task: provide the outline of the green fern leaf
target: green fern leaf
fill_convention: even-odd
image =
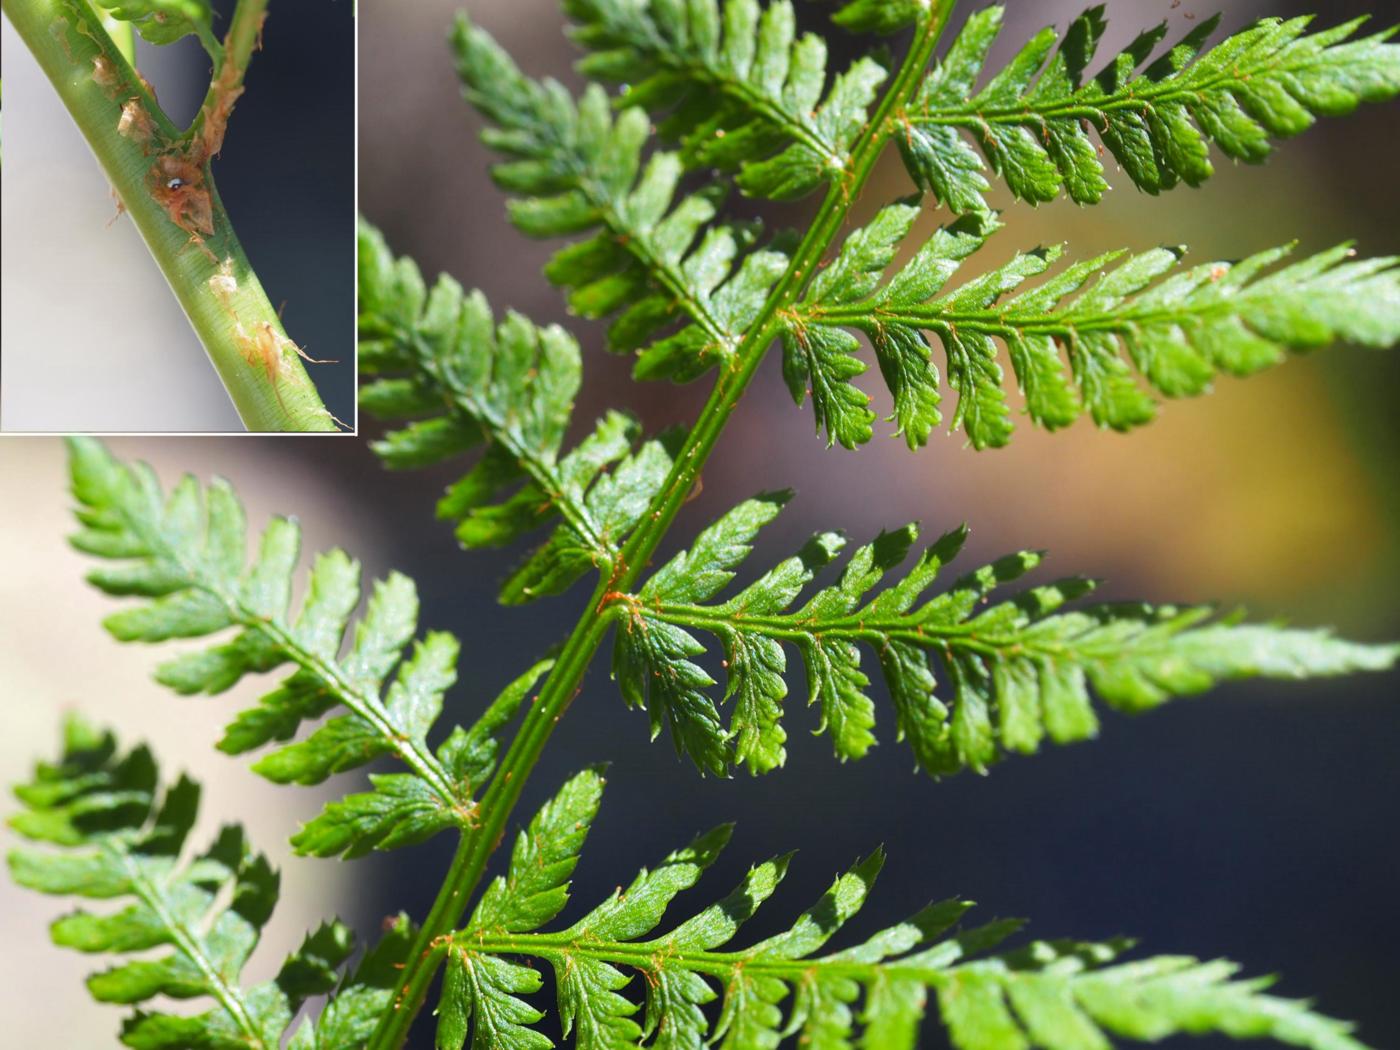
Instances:
[[[1000,31],[1004,9],[996,5],[973,14],[905,113],[897,140],[913,179],[956,212],[984,211],[988,185],[980,158],[962,137],[966,133],[1016,196],[1033,203],[1054,200],[1062,191],[1079,203],[1097,203],[1109,185],[1088,129],[1092,127],[1136,187],[1153,195],[1182,183],[1197,187],[1213,173],[1208,141],[1233,159],[1258,164],[1272,151],[1270,140],[1306,131],[1318,116],[1346,115],[1363,102],[1381,102],[1400,94],[1400,48],[1386,43],[1395,30],[1350,40],[1365,18],[1309,35],[1310,18],[1267,18],[1203,51],[1220,19],[1206,19],[1157,60],[1146,63],[1168,32],[1165,22],[1142,34],[1095,76],[1085,76],[1105,29],[1103,5],[1096,5],[1073,22],[1060,41],[1052,26],[1040,32],[977,91],[989,52]]]
[[[539,973],[531,968],[510,963],[494,955],[475,953],[454,947],[448,952],[435,1046],[440,1050],[461,1050],[470,1030],[472,1050],[546,1050],[554,1044],[549,1038],[529,1027],[543,1018],[543,1013],[527,1004],[520,996],[538,991],[542,982]]]
[[[503,930],[530,930],[552,920],[567,903],[567,887],[582,843],[597,811],[604,781],[600,770],[589,770],[572,778],[552,801],[542,808],[515,843],[508,873],[491,882],[473,913],[473,923]]]
[[[394,259],[377,230],[360,223],[360,322],[362,371],[377,378],[361,389],[361,405],[381,419],[415,419],[373,445],[388,467],[417,468],[454,457],[484,442],[487,448],[473,469],[449,489],[438,504],[438,516],[457,521],[457,536],[465,548],[507,545],[558,516],[563,519],[550,535],[501,585],[500,601],[511,605],[562,592],[593,568],[605,574],[616,561],[621,544],[670,469],[672,434],[637,445],[638,426],[629,416],[611,411],[577,447],[559,454],[581,378],[578,344],[556,325],[541,330],[513,312],[498,327],[482,294],[465,294],[451,278],[441,276],[429,295],[412,260]]]
[[[278,898],[278,877],[265,858],[251,850],[240,828],[227,825],[203,854],[187,850],[187,839],[197,815],[200,788],[186,776],[162,789],[154,759],[144,746],[119,756],[114,739],[71,717],[65,725],[63,757],[56,763],[39,763],[33,779],[15,790],[25,809],[9,819],[10,826],[23,837],[56,849],[17,848],[7,856],[12,876],[20,885],[46,893],[100,900],[127,899],[121,910],[100,913],[78,909],[52,923],[54,943],[88,953],[142,954],[90,976],[87,987],[98,1001],[140,1006],[158,997],[214,1000],[213,1008],[191,1016],[139,1008],[123,1023],[121,1043],[144,1050],[243,1049],[277,1050],[303,1003],[316,996],[333,996],[319,1018],[305,1021],[288,1046],[305,1050],[349,1049],[388,1003],[396,970],[406,956],[410,932],[405,919],[348,974],[340,971],[354,951],[353,934],[339,922],[326,923],[309,935],[270,981],[244,988],[239,979]],[[151,956],[152,949],[169,949],[165,955]]]
[[[865,33],[892,34],[921,21],[930,12],[930,5],[923,0],[852,0],[832,15],[832,21],[850,32]]]
[[[385,923],[385,931],[380,940],[367,951],[353,970],[345,973],[335,985],[326,1004],[316,1017],[304,1020],[286,1046],[288,1050],[359,1050],[371,1036],[386,1010],[392,1007],[398,979],[411,952],[415,930],[407,915],[401,914]]]
[[[1129,361],[1156,391],[1170,398],[1206,393],[1217,372],[1245,376],[1282,361],[1286,351],[1306,351],[1340,340],[1367,347],[1388,347],[1400,338],[1400,258],[1356,260],[1346,244],[1281,268],[1290,247],[1262,252],[1234,264],[1216,262],[1177,271],[1181,249],[1158,249],[1132,256],[1114,253],[1071,265],[1028,291],[1006,298],[1029,278],[1043,275],[1060,256],[1059,248],[1037,249],[945,293],[944,288],[962,261],[979,249],[998,225],[992,216],[970,215],[937,232],[904,267],[886,280],[885,273],[919,215],[914,203],[884,208],[868,226],[851,234],[832,264],[816,278],[802,303],[784,315],[784,372],[798,404],[810,393],[818,430],[849,449],[870,439],[874,417],[867,395],[849,381],[864,370],[855,331],[867,336],[895,403],[891,419],[912,449],[923,445],[940,421],[939,375],[926,335],[936,333],[944,348],[949,383],[959,395],[951,426],[963,428],[975,449],[1003,446],[1013,429],[996,342],[1004,343],[1031,420],[1051,430],[1067,426],[1086,408],[1098,425],[1124,431],[1152,420],[1157,407],[1132,379]]]
[[[796,16],[790,0],[774,0],[765,7],[752,0],[700,0],[679,9],[667,0],[566,0],[565,10],[578,24],[573,37],[595,52],[579,64],[584,74],[627,84],[626,104],[667,114],[660,134],[681,141],[681,158],[686,167],[739,170],[737,184],[748,195],[784,200],[797,198],[848,171],[851,148],[867,122],[867,111],[887,71],[871,58],[861,58],[834,80],[825,98],[827,44],[813,32],[795,39]]]
[[[188,476],[165,497],[149,467],[122,465],[94,440],[70,441],[72,482],[80,528],[71,540],[78,549],[115,563],[90,572],[88,580],[108,594],[146,599],[105,619],[105,626],[118,640],[151,642],[235,633],[232,639],[185,653],[159,666],[156,679],[181,694],[219,693],[246,676],[293,664],[291,677],[230,723],[218,747],[233,755],[294,738],[303,723],[337,708],[345,709],[300,740],[272,750],[253,765],[254,770],[277,783],[314,784],[385,754],[395,756],[410,772],[372,777],[374,790],[333,802],[292,840],[299,852],[351,856],[421,840],[441,830],[470,822],[474,793],[490,773],[500,732],[548,663],[538,665],[509,689],[472,730],[457,730],[435,753],[426,742],[447,690],[455,682],[458,641],[439,631],[413,642],[419,605],[413,583],[396,572],[376,585],[346,654],[340,654],[351,615],[360,601],[359,566],[340,550],[316,558],[299,615],[289,614],[293,573],[298,559],[299,529],[289,519],[274,519],[263,534],[257,558],[246,568],[244,514],[231,488],[218,478],[204,491]]]
[[[131,23],[144,39],[155,45],[171,44],[190,34],[198,35],[206,49],[218,60],[223,52],[212,31],[212,10],[209,0],[94,0],[112,18]]]
[[[723,826],[675,852],[564,931],[540,932],[558,908],[536,909],[528,900],[532,886],[513,915],[539,915],[538,921],[508,929],[478,916],[452,938],[436,1043],[440,1050],[459,1050],[470,1037],[474,1049],[545,1050],[551,1041],[529,1026],[544,1015],[524,998],[541,989],[541,974],[516,960],[539,961],[553,970],[563,1031],[582,1050],[625,1050],[643,1044],[669,1050],[776,1048],[791,1036],[798,1045],[844,1050],[856,1045],[883,1050],[913,1050],[932,992],[939,1016],[957,1050],[1104,1050],[1111,1036],[1152,1042],[1177,1033],[1221,1033],[1240,1038],[1266,1038],[1315,1050],[1361,1050],[1348,1025],[1313,1011],[1308,1003],[1266,995],[1269,979],[1236,979],[1236,964],[1173,955],[1120,962],[1130,943],[1033,942],[1008,950],[1000,947],[1022,924],[1004,920],[952,933],[972,904],[955,899],[937,903],[849,948],[824,952],[829,941],[861,910],[885,861],[879,850],[836,879],[820,900],[784,931],[744,948],[726,947],[782,880],[790,858],[784,857],[754,867],[731,895],[658,936],[664,914],[678,894],[693,887],[728,842],[730,829]],[[553,857],[550,883],[560,905],[598,799],[592,791],[580,802],[577,777],[531,824],[533,836],[573,814],[577,820]],[[636,975],[642,976],[646,1010],[630,993]],[[722,997],[712,1023],[704,1008]]]
[[[532,236],[561,236],[599,229],[591,238],[558,251],[545,271],[550,280],[571,289],[570,308],[587,318],[618,315],[609,328],[609,348],[639,354],[634,370],[637,378],[687,381],[730,359],[788,261],[780,250],[749,251],[758,231],[751,226],[719,225],[704,229],[718,209],[714,187],[675,200],[684,165],[678,154],[654,153],[643,167],[642,151],[650,132],[644,111],[629,107],[613,119],[605,92],[593,85],[577,103],[559,83],[527,79],[494,40],[462,15],[452,37],[468,99],[495,125],[482,134],[488,145],[513,159],[492,169],[498,184],[521,196],[509,206],[513,223]]]
[[[1073,579],[1042,585],[982,609],[994,590],[1037,568],[1041,555],[1023,551],[965,575],[939,596],[917,604],[943,567],[957,555],[967,530],[947,534],[924,551],[907,575],[872,597],[875,586],[906,558],[919,533],[911,524],[856,550],[835,584],[817,590],[802,606],[792,607],[817,572],[841,552],[843,538],[827,533],[726,601],[713,601],[747,553],[756,530],[775,516],[784,497],[763,496],[742,504],[703,532],[694,546],[658,571],[636,595],[617,598],[614,674],[629,704],[647,706],[654,727],[669,718],[677,746],[703,770],[723,775],[731,758],[759,774],[781,764],[785,756],[780,720],[787,691],[785,646],[796,647],[806,668],[810,704],[821,705],[821,727],[841,760],[861,758],[874,743],[875,707],[861,659],[861,645],[874,650],[894,705],[899,734],[910,743],[919,766],[934,776],[987,768],[1005,752],[1034,753],[1046,737],[1063,744],[1095,736],[1099,724],[1089,700],[1090,685],[1109,706],[1127,713],[1149,710],[1174,697],[1198,693],[1221,681],[1258,676],[1289,679],[1389,668],[1400,658],[1400,646],[1366,646],[1335,639],[1325,632],[1246,624],[1234,616],[1213,619],[1210,608],[1120,604],[1064,609],[1094,589],[1091,580]],[[714,683],[693,659],[706,651],[695,633],[710,633],[725,647],[727,696],[737,700],[728,728],[705,688]],[[951,693],[940,698],[929,655],[939,656]],[[697,555],[710,571],[692,576]]]

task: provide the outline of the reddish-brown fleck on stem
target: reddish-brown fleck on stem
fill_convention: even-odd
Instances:
[[[267,0],[238,0],[224,40],[224,58],[214,76],[199,113],[190,130],[191,138],[200,141],[203,157],[212,157],[219,153],[233,106],[243,91],[243,83],[252,54],[261,48],[263,27],[267,17]]]

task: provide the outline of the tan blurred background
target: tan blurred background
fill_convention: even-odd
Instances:
[[[6,712],[0,742],[0,778],[7,786],[25,779],[35,757],[53,755],[63,712],[76,711],[97,724],[117,729],[124,744],[150,741],[168,779],[185,770],[204,784],[201,819],[194,835],[202,842],[228,821],[246,821],[253,840],[283,870],[283,899],[250,973],[265,980],[322,916],[351,902],[340,865],[290,865],[286,839],[300,820],[311,819],[327,796],[325,790],[283,790],[247,772],[247,762],[230,759],[211,748],[231,714],[257,699],[266,683],[245,682],[225,696],[181,701],[152,683],[151,672],[159,654],[148,648],[115,645],[99,625],[115,604],[82,582],[85,565],[63,540],[71,528],[62,443],[47,439],[0,440],[0,471],[5,493],[0,519],[0,548],[7,552],[0,580],[0,685]],[[94,1047],[114,1045],[118,1011],[93,1005],[81,983],[103,960],[44,947],[49,922],[73,903],[38,897],[0,878],[0,928],[13,950],[0,952],[0,1013],[6,1018],[3,1045],[17,1047]],[[384,543],[356,521],[351,492],[333,486],[302,463],[250,456],[265,439],[113,441],[118,453],[144,456],[171,481],[187,467],[235,478],[253,524],[261,525],[273,511],[295,507],[311,550],[341,544],[368,559],[367,571],[383,571],[374,554]],[[5,832],[6,850],[17,840]]]
[[[910,913],[932,896],[970,894],[991,914],[1031,914],[1039,935],[1140,933],[1151,950],[1234,954],[1258,972],[1284,971],[1286,994],[1319,994],[1324,1008],[1359,1019],[1374,1046],[1400,1045],[1395,884],[1400,881],[1397,677],[1232,689],[1137,720],[1108,717],[1101,742],[1010,761],[984,780],[964,776],[936,786],[913,776],[882,699],[879,749],[865,762],[839,766],[805,732],[816,720],[792,704],[788,768],[764,780],[701,781],[619,703],[602,655],[529,788],[521,814],[582,763],[614,759],[609,797],[574,898],[585,905],[705,825],[739,818],[736,841],[696,899],[707,902],[758,857],[800,845],[804,853],[758,936],[807,905],[836,869],[882,840],[892,857],[859,931]],[[1222,380],[1211,397],[1165,405],[1160,421],[1128,438],[1084,424],[1049,437],[1021,424],[1008,450],[976,454],[947,434],[916,455],[881,437],[857,454],[823,448],[768,360],[705,473],[703,494],[681,515],[670,550],[735,501],[764,488],[794,486],[800,495],[761,545],[753,564],[767,565],[819,528],[843,528],[857,538],[917,518],[931,534],[967,520],[974,529],[967,563],[1025,545],[1051,549],[1050,571],[1107,577],[1109,596],[1246,603],[1255,615],[1329,624],[1363,640],[1400,637],[1400,472],[1396,471],[1400,358],[1341,347],[1246,381]],[[635,385],[624,361],[603,354],[599,326],[570,319],[538,270],[555,245],[528,242],[507,227],[470,109],[460,100],[444,39],[455,1],[362,2],[360,207],[400,251],[538,319],[570,322],[586,348],[580,427],[612,404],[637,411],[650,430],[694,417],[706,386]],[[0,443],[5,492],[0,521],[12,567],[0,577],[0,680],[12,710],[0,758],[7,781],[49,745],[61,710],[70,705],[155,740],[167,762],[213,779],[207,808],[221,817],[249,814],[262,846],[273,849],[316,804],[306,791],[272,790],[209,745],[235,701],[177,701],[147,682],[153,654],[110,644],[96,623],[107,604],[80,585],[81,560],[63,547],[64,477],[56,443]],[[460,467],[399,476],[384,474],[361,442],[209,440],[119,443],[120,452],[151,457],[168,479],[184,469],[229,475],[257,509],[296,511],[315,545],[342,544],[375,567],[397,566],[420,579],[427,623],[466,638],[462,680],[448,713],[463,720],[572,623],[581,594],[520,611],[493,607],[492,590],[519,552],[460,554],[430,503]],[[1307,252],[1353,237],[1367,256],[1398,250],[1396,106],[1321,125],[1255,170],[1223,161],[1207,187],[1147,199],[1123,179],[1099,208],[1008,206],[1007,225],[978,263],[993,264],[1019,248],[1066,240],[1070,256],[1184,241],[1196,260],[1235,257],[1297,237]],[[87,1005],[75,982],[87,962],[45,947],[43,925],[58,907],[0,888],[11,944],[0,985],[6,1017],[23,1017],[37,997],[55,1006],[17,1045],[99,1046],[116,1025],[116,1011]],[[435,842],[388,861],[300,862],[285,869],[295,899],[280,932],[338,906],[362,921],[405,905],[421,916],[445,867],[451,843]],[[552,0],[473,0],[469,9],[535,73],[577,82]],[[1195,0],[1112,0],[1104,57],[1147,23],[1167,17],[1177,36],[1215,8]],[[1072,18],[1078,4],[1013,2],[995,63],[1044,23]],[[895,157],[868,188],[858,219],[910,187]],[[1261,1],[1225,4],[1227,28],[1300,6]],[[1395,18],[1382,2],[1327,4],[1326,24],[1360,12]],[[802,225],[807,204],[761,212],[773,224]],[[810,4],[802,17],[819,26],[825,5]]]

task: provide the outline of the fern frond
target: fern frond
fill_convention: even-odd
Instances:
[[[1400,646],[1362,645],[1337,639],[1325,632],[1244,623],[1236,615],[1213,619],[1211,608],[1124,604],[1063,608],[1094,590],[1090,580],[1070,579],[1032,588],[983,609],[995,590],[1036,568],[1042,555],[1023,551],[966,574],[942,594],[917,603],[966,540],[965,528],[947,534],[925,550],[903,578],[872,597],[875,586],[907,557],[919,534],[915,525],[882,535],[854,552],[838,580],[793,607],[819,571],[839,556],[846,542],[833,532],[817,535],[803,549],[724,602],[713,600],[733,577],[759,528],[776,516],[785,495],[747,500],[704,531],[692,547],[656,572],[637,594],[612,597],[619,621],[612,670],[628,703],[648,709],[654,734],[669,721],[676,745],[703,769],[723,776],[731,757],[758,774],[784,762],[785,647],[796,647],[805,666],[810,704],[821,705],[821,728],[842,760],[862,757],[874,743],[875,709],[861,662],[861,645],[875,651],[895,709],[899,735],[910,743],[919,766],[936,777],[969,768],[983,772],[1005,752],[1034,753],[1046,737],[1060,744],[1092,737],[1099,729],[1088,689],[1118,711],[1137,713],[1224,681],[1257,676],[1291,679],[1390,668],[1400,657]],[[694,659],[705,651],[695,632],[709,633],[724,645],[727,689],[736,704],[727,730],[707,689],[714,681]],[[952,695],[940,698],[929,656],[938,656]]]
[[[340,655],[352,613],[361,600],[358,564],[338,549],[316,558],[298,616],[291,617],[290,600],[301,532],[293,521],[277,517],[263,532],[256,560],[246,565],[244,513],[230,485],[217,478],[204,490],[188,475],[166,496],[146,465],[125,466],[90,438],[70,440],[72,485],[80,528],[71,541],[81,551],[117,563],[93,570],[87,580],[108,594],[144,600],[108,617],[103,624],[117,640],[151,642],[236,634],[205,649],[191,650],[159,666],[155,678],[180,694],[220,693],[249,674],[270,672],[290,663],[294,673],[229,724],[218,748],[233,755],[296,737],[302,722],[344,708],[301,740],[277,748],[255,762],[252,769],[276,783],[314,784],[388,754],[396,757],[409,772],[371,775],[374,790],[334,801],[291,840],[303,854],[352,856],[420,841],[441,830],[470,823],[478,789],[494,767],[498,736],[549,663],[539,664],[511,686],[471,730],[458,729],[434,752],[426,738],[440,715],[443,696],[455,680],[459,642],[450,634],[435,631],[414,642],[419,602],[412,581],[397,572],[376,584],[346,654]]]
[[[583,74],[628,85],[625,102],[666,116],[659,133],[681,143],[681,158],[686,167],[737,170],[740,190],[752,196],[786,200],[797,198],[848,171],[851,148],[867,121],[867,111],[887,70],[867,56],[836,77],[825,96],[827,45],[813,32],[795,39],[795,13],[790,0],[775,0],[764,7],[754,0],[700,0],[682,6],[663,0],[566,0],[564,7],[578,25],[572,36],[594,52],[578,65]]]
[[[562,907],[578,852],[596,812],[602,779],[586,772],[570,782],[521,835],[508,874],[492,885],[498,907],[477,915],[450,943],[436,1045],[441,1050],[460,1050],[470,1035],[474,1049],[546,1050],[551,1040],[529,1027],[543,1015],[524,998],[543,984],[539,972],[514,960],[537,960],[554,970],[563,1033],[581,1050],[624,1050],[642,1044],[668,1050],[775,1048],[792,1036],[797,1046],[894,1050],[915,1047],[930,996],[954,1046],[962,1050],[1104,1050],[1111,1036],[1151,1042],[1178,1033],[1221,1033],[1242,1038],[1266,1038],[1315,1050],[1361,1050],[1348,1024],[1315,1012],[1308,1003],[1265,994],[1270,979],[1237,979],[1237,964],[1174,955],[1120,962],[1130,943],[1035,942],[1007,950],[1001,946],[1022,924],[1004,920],[954,932],[970,902],[944,900],[848,949],[822,950],[862,907],[885,860],[879,850],[836,879],[825,895],[787,930],[743,949],[725,947],[783,880],[790,857],[780,857],[752,868],[733,893],[659,936],[656,931],[675,896],[694,885],[728,842],[730,828],[720,827],[670,855],[564,931],[538,932]],[[569,828],[567,842],[556,838],[550,868],[538,866],[555,828]],[[644,1007],[630,992],[636,974],[643,978]],[[535,905],[544,883],[552,896],[548,908]]]
[[[288,1045],[291,1050],[329,1050],[356,1046],[391,999],[394,975],[407,954],[412,929],[403,917],[353,971],[341,972],[354,950],[354,934],[338,920],[321,925],[283,964],[273,980],[245,988],[239,978],[277,901],[279,877],[263,856],[252,851],[239,826],[225,826],[208,850],[196,855],[186,844],[199,804],[199,786],[185,775],[162,789],[153,755],[143,746],[119,756],[113,737],[71,717],[65,725],[63,757],[56,763],[39,763],[32,781],[15,789],[24,809],[8,822],[21,836],[55,849],[19,848],[7,855],[11,874],[18,884],[44,893],[127,902],[117,911],[74,910],[51,926],[54,943],[88,953],[143,954],[90,976],[87,986],[96,1000],[139,1007],[158,997],[214,1000],[213,1008],[192,1016],[138,1008],[122,1026],[121,1043],[144,1050],[187,1050],[191,1048],[277,1050],[302,1004],[314,996],[333,995],[318,1019],[305,1021]],[[170,949],[152,958],[151,949]]]
[[[906,265],[887,278],[885,273],[920,213],[912,203],[883,208],[868,226],[850,235],[834,262],[815,278],[803,302],[784,313],[784,375],[798,404],[810,393],[818,430],[849,449],[870,439],[874,418],[867,395],[849,381],[864,371],[854,331],[867,336],[894,401],[892,420],[911,448],[923,445],[940,421],[939,376],[926,335],[936,333],[945,350],[948,380],[959,397],[952,421],[977,449],[1005,445],[1013,428],[996,341],[1005,344],[1031,419],[1050,430],[1070,425],[1086,407],[1097,425],[1124,431],[1151,421],[1158,406],[1132,379],[1129,363],[1164,397],[1196,396],[1207,391],[1217,372],[1245,376],[1282,361],[1286,351],[1306,351],[1341,340],[1368,347],[1388,347],[1400,339],[1400,258],[1357,259],[1346,244],[1279,268],[1292,246],[1262,252],[1235,263],[1215,262],[1177,271],[1183,249],[1163,248],[1129,256],[1119,251],[1070,265],[1031,289],[1006,299],[1029,278],[1044,274],[1061,255],[1059,247],[1037,249],[945,293],[944,288],[963,260],[980,249],[999,223],[990,215],[972,214],[937,232]]]
[[[495,166],[493,176],[506,190],[524,195],[509,204],[512,222],[532,236],[560,236],[598,230],[591,238],[560,250],[545,269],[550,281],[570,289],[570,308],[588,318],[618,315],[607,330],[610,349],[640,353],[634,370],[638,378],[692,379],[730,358],[788,261],[780,250],[749,250],[758,234],[756,228],[722,224],[704,229],[715,215],[722,188],[716,186],[676,199],[684,164],[676,153],[654,153],[643,166],[642,152],[650,133],[646,113],[633,106],[613,118],[605,92],[592,85],[577,103],[559,83],[529,79],[489,35],[461,15],[452,37],[468,99],[496,125],[482,133],[487,144],[514,160]],[[651,338],[669,328],[677,329],[658,341]]]
[[[1203,51],[1220,19],[1205,20],[1159,58],[1145,65],[1168,31],[1165,22],[1143,33],[1095,76],[1085,77],[1105,28],[1103,4],[1085,10],[1059,41],[1053,26],[1042,30],[977,91],[987,56],[1000,31],[1004,8],[995,5],[973,14],[900,120],[897,140],[913,180],[957,212],[985,211],[983,162],[962,136],[971,136],[989,165],[1018,197],[1033,203],[1054,200],[1062,191],[1081,204],[1098,202],[1109,185],[1088,130],[1092,128],[1136,187],[1153,195],[1182,183],[1197,187],[1213,173],[1209,141],[1234,160],[1261,163],[1272,150],[1270,139],[1296,135],[1311,126],[1317,117],[1347,114],[1363,102],[1385,102],[1400,93],[1400,47],[1386,43],[1395,30],[1350,40],[1365,18],[1309,34],[1310,17],[1267,18]]]
[[[420,467],[454,457],[481,443],[487,447],[472,470],[448,490],[438,504],[438,517],[457,521],[456,536],[466,548],[504,546],[560,516],[549,538],[502,582],[499,600],[511,605],[562,592],[592,569],[609,574],[622,544],[671,468],[672,435],[639,443],[637,423],[622,412],[610,411],[589,436],[566,454],[559,454],[581,376],[578,344],[557,325],[541,329],[513,311],[498,327],[481,292],[466,294],[452,278],[441,275],[429,294],[412,259],[395,259],[376,229],[360,223],[360,370],[376,379],[361,388],[361,406],[381,419],[416,419],[372,446],[388,466],[400,469]]]

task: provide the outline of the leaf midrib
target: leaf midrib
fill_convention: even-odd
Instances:
[[[1078,641],[1090,638],[1098,624],[1090,623],[1074,637],[1058,644],[1017,633],[980,632],[976,621],[964,621],[954,625],[922,622],[919,612],[887,618],[864,616],[857,612],[826,620],[794,614],[752,616],[707,606],[657,603],[638,599],[630,602],[619,600],[618,608],[627,604],[633,616],[652,617],[673,625],[701,630],[721,638],[727,630],[802,645],[818,645],[827,639],[867,643],[878,649],[891,641],[907,642],[923,648],[963,649],[994,658],[1032,657],[1053,660],[1068,660],[1078,664],[1107,661],[1131,651],[1135,656],[1148,647],[1136,644],[1151,641],[1151,631],[1171,621],[1144,622],[1127,644],[1120,638],[1112,646],[1074,645]],[[1054,616],[1033,619],[1023,630],[1033,630]]]
[[[201,938],[193,931],[186,928],[166,906],[161,887],[150,881],[140,867],[126,850],[114,850],[126,871],[135,895],[155,913],[166,930],[170,933],[176,948],[192,962],[204,977],[210,993],[250,1041],[250,1045],[258,1050],[277,1050],[269,1048],[251,1014],[240,988],[226,981],[211,958],[205,952]]]
[[[899,961],[862,963],[833,958],[769,958],[748,950],[721,952],[677,948],[668,936],[641,942],[618,942],[571,934],[527,934],[503,936],[468,930],[455,938],[465,951],[493,955],[517,955],[567,963],[569,956],[580,956],[602,962],[619,964],[654,973],[672,967],[724,978],[742,972],[796,981],[816,972],[867,983],[882,977],[905,977],[935,986],[956,978],[956,968],[914,965]]]
[[[144,519],[129,512],[122,500],[118,500],[117,508],[128,529],[140,536],[156,556],[176,566],[190,588],[207,594],[220,601],[238,626],[260,632],[271,639],[290,661],[316,676],[342,704],[373,727],[389,744],[394,753],[425,781],[448,807],[454,809],[460,802],[445,772],[434,756],[400,733],[389,720],[378,697],[364,694],[349,682],[335,663],[324,659],[304,648],[287,627],[273,618],[261,615],[243,604],[241,597],[210,581],[209,577],[218,574],[203,572],[203,566],[187,562],[177,545],[167,542],[162,529],[149,529]]]
[[[545,457],[525,442],[502,414],[485,397],[477,396],[457,382],[450,369],[433,368],[431,374],[452,396],[451,408],[478,424],[485,423],[490,437],[505,447],[533,480],[540,485],[550,502],[573,529],[598,555],[610,564],[617,554],[617,547],[606,538],[603,529],[590,512],[585,499],[576,500],[567,492],[555,457]],[[421,362],[438,362],[431,348],[416,329],[407,332],[395,328],[394,337],[411,348]],[[490,390],[483,385],[483,393]]]
[[[798,315],[802,322],[833,327],[862,327],[887,323],[947,332],[961,328],[995,336],[1036,335],[1071,338],[1080,332],[1124,332],[1139,326],[1179,325],[1190,320],[1218,316],[1241,317],[1262,298],[1253,287],[1232,296],[1216,296],[1200,302],[1184,301],[1171,307],[1139,307],[1129,299],[1122,308],[1077,314],[1072,303],[1064,312],[1018,312],[1014,304],[1005,309],[963,310],[943,308],[938,302],[895,306],[876,300],[833,306],[810,304],[807,311]]]
[[[915,124],[953,126],[974,129],[990,123],[1020,125],[1042,123],[1058,120],[1090,120],[1102,129],[1102,114],[1122,110],[1152,111],[1154,106],[1178,102],[1189,106],[1203,101],[1201,96],[1222,91],[1246,90],[1250,79],[1262,75],[1270,77],[1307,69],[1317,59],[1326,56],[1326,51],[1307,55],[1307,61],[1290,64],[1277,60],[1246,69],[1236,67],[1211,74],[1194,81],[1190,79],[1191,67],[1158,82],[1141,75],[1109,94],[1095,97],[1083,94],[1096,82],[1092,78],[1070,95],[1053,99],[1040,106],[1033,97],[1022,95],[1014,105],[972,106],[930,106],[909,112],[906,119]]]

